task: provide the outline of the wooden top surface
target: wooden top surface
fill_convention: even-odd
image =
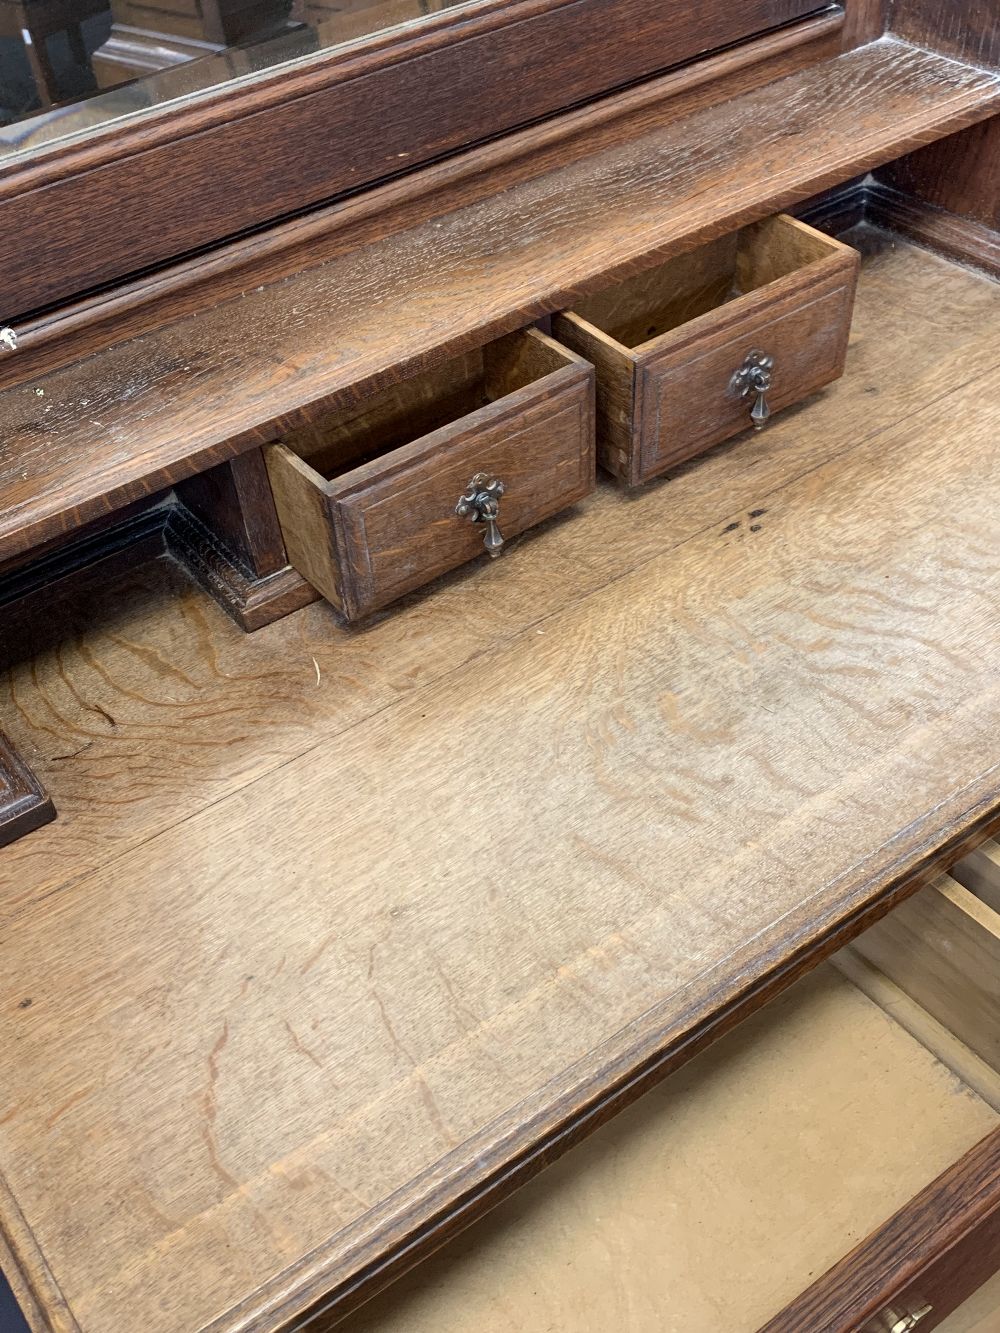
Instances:
[[[1000,416],[1000,286],[906,248],[882,254],[865,268],[847,378],[814,402],[629,499],[606,486],[573,517],[520,540],[502,561],[465,570],[361,630],[346,631],[318,604],[248,639],[166,567],[79,609],[78,633],[53,654],[11,671],[0,721],[59,798],[60,820],[3,852],[0,932],[0,1232],[37,1304],[37,1327],[89,1332],[272,1329],[323,1294],[340,1291],[515,1163],[585,1131],[648,1066],[685,1059],[701,1034],[853,922],[866,905],[998,801],[1000,486],[993,464]]]
[[[886,39],[807,69],[754,92],[615,140],[606,129],[579,138],[569,161],[510,183],[501,171],[392,209],[397,187],[385,188],[386,208],[368,221],[378,236],[331,260],[51,373],[0,391],[0,561],[281,432],[307,406],[513,329],[653,257],[762,216],[990,113],[1000,102],[1000,76]]]

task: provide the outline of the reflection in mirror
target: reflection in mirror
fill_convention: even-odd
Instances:
[[[0,164],[15,155],[236,79],[450,9],[470,0],[0,0]]]

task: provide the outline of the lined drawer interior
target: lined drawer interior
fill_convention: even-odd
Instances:
[[[975,970],[976,951],[1000,950],[1000,918],[983,898],[1000,892],[1000,849],[990,845],[921,893],[592,1136],[465,1235],[346,1322],[357,1333],[453,1333],[472,1327],[501,1332],[571,1327],[581,1333],[622,1326],[631,1332],[753,1333],[1000,1124],[1000,1080],[989,1042],[990,1017],[970,998],[985,978]],[[906,932],[907,949],[886,945],[890,955],[907,956],[907,975],[933,977],[933,984],[903,988],[903,967],[880,971],[871,962],[889,936]],[[970,916],[950,933],[918,924],[954,898]],[[951,975],[955,989],[951,1010],[936,1002]],[[967,1333],[960,1310],[943,1325],[951,1333]],[[971,973],[963,1001],[959,978]],[[986,884],[973,892],[958,880]]]

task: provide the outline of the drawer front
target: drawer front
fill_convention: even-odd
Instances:
[[[758,1333],[905,1333],[911,1329],[930,1333],[995,1273],[1000,1265],[1000,1129],[978,1144],[763,1328]]]
[[[753,396],[744,398],[732,389],[733,376],[751,352],[760,351],[774,357],[773,382],[766,401],[773,412],[794,404],[843,374],[857,274],[857,264],[837,262],[834,272],[818,283],[765,302],[748,298],[745,318],[743,300],[692,323],[689,339],[672,341],[670,347],[641,358],[637,369],[636,404],[639,415],[639,464],[633,480],[648,479],[749,428]]]
[[[592,492],[595,482],[592,371],[576,368],[551,376],[560,386],[548,389],[542,381],[530,401],[502,401],[423,441],[419,457],[370,465],[365,480],[331,499],[331,514],[341,552],[341,589],[346,615],[361,616],[484,553],[485,525],[457,516],[455,506],[477,473],[487,473],[504,483],[498,522],[505,538],[513,537]]]

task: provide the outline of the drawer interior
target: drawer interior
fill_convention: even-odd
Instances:
[[[695,318],[843,250],[838,243],[791,217],[780,214],[744,228],[624,281],[574,305],[573,313],[626,347],[635,348]]]
[[[327,481],[421,438],[523,388],[564,367],[567,361],[551,343],[524,330],[462,355],[353,404],[326,411],[283,437],[283,442]]]
[[[886,979],[908,1000],[907,1013],[916,1013],[925,1029],[928,1017],[963,1056],[965,1073],[990,1095],[1000,1084],[1000,847],[992,841],[958,863],[950,872],[905,902],[892,913],[858,938],[842,957],[855,963],[853,977],[872,992],[857,963],[866,964],[878,977]],[[943,1046],[938,1052],[949,1059]]]
[[[823,965],[590,1138],[439,1255],[349,1319],[344,1327],[361,1333],[455,1333],[473,1326],[498,1333],[569,1327],[584,1333],[617,1326],[641,1333],[671,1329],[694,1333],[753,1333],[1000,1123],[1000,1077],[966,1044],[851,948]],[[1000,852],[988,849],[955,871],[964,876]],[[927,938],[925,964],[931,970],[943,941]],[[947,888],[944,879],[923,892],[932,896]],[[959,1315],[948,1329],[965,1333]]]

